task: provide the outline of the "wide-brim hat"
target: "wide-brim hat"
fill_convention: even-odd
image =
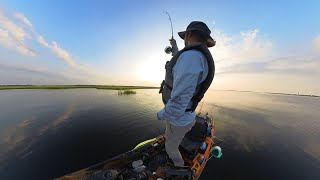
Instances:
[[[200,21],[194,21],[190,23],[187,28],[186,31],[178,32],[178,35],[183,39],[184,39],[186,32],[191,31],[195,31],[199,33],[205,37],[207,39],[206,44],[208,47],[212,47],[215,46],[216,42],[211,36],[211,32],[207,25],[204,23]]]

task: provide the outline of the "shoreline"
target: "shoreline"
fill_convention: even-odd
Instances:
[[[160,87],[144,86],[123,86],[105,85],[0,85],[0,90],[8,90],[27,89],[69,89],[88,88],[102,89],[111,90],[122,90],[141,89],[157,89]]]
[[[319,98],[320,96],[318,95],[314,95],[310,94],[312,95],[304,94],[297,94],[289,93],[273,92],[265,92],[253,91],[237,90],[224,90],[212,89],[215,91],[230,91],[239,92],[254,93],[260,93],[269,94],[280,95],[295,96],[313,97],[317,97]]]
[[[102,89],[111,90],[124,90],[143,89],[159,89],[159,87],[149,86],[126,86],[108,85],[0,85],[0,90],[8,90],[27,89],[69,89],[88,88]],[[279,95],[295,96],[314,97],[319,98],[320,96],[316,95],[300,94],[295,94],[276,92],[258,92],[254,91],[234,90],[225,90],[213,89],[211,90],[218,91],[225,91],[244,92],[261,93]]]

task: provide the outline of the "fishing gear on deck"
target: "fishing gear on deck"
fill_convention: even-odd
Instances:
[[[168,15],[171,26],[171,32],[172,34],[171,39],[174,39],[173,34],[173,29],[171,17],[169,13],[167,12],[163,12],[166,13]],[[168,46],[163,50],[168,54],[172,53],[172,47],[170,46]]]

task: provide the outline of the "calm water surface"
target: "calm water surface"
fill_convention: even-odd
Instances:
[[[165,128],[164,122],[156,120],[156,112],[163,107],[160,96],[156,90],[137,90],[137,95],[118,96],[117,91],[89,89],[72,89],[68,90],[12,90],[0,91],[0,179],[40,179],[51,179],[78,170],[132,149],[137,144],[145,139],[152,138],[163,132]],[[224,139],[222,159],[212,159],[206,167],[200,179],[204,180],[219,179],[320,179],[320,98],[305,97],[243,92],[219,91],[211,91],[206,94],[202,108],[202,112],[208,112],[216,120],[216,135]]]

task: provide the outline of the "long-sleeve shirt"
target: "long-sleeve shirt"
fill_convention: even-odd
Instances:
[[[184,126],[190,124],[194,120],[196,115],[195,112],[185,112],[186,109],[190,109],[192,104],[191,99],[193,96],[198,85],[205,80],[208,73],[208,66],[207,61],[204,55],[200,51],[194,50],[190,50],[182,53],[177,60],[176,64],[174,66],[172,71],[173,77],[173,88],[171,93],[171,97],[163,109],[157,113],[158,120],[167,120],[171,124],[175,126]]]

